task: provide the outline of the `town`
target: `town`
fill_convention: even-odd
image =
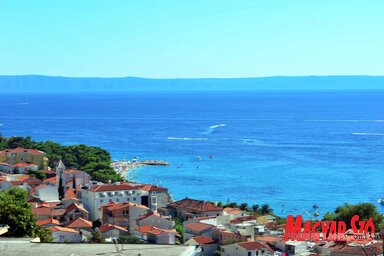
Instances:
[[[45,153],[39,150],[19,147],[0,151],[0,193],[16,187],[28,191],[28,202],[36,219],[37,225],[49,230],[53,243],[134,243],[188,246],[193,249],[190,255],[220,255],[224,256],[239,255],[331,255],[382,255],[382,240],[354,240],[332,241],[320,240],[293,241],[284,239],[286,224],[279,224],[276,216],[272,214],[255,214],[244,207],[230,207],[211,202],[190,198],[174,201],[167,188],[149,184],[144,184],[128,181],[111,181],[105,183],[93,180],[90,174],[81,170],[67,168],[60,159],[53,168],[48,166],[49,161]],[[0,234],[4,236],[13,228],[6,223],[1,223]]]

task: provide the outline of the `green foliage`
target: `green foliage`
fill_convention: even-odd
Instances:
[[[179,220],[181,219],[175,218],[172,220],[175,222],[175,226],[176,232],[178,232],[180,236],[179,242],[180,240],[181,244],[183,240],[183,234],[184,230],[183,223]]]
[[[270,214],[274,212],[273,211],[268,204],[264,204],[261,206],[260,213],[264,215],[266,214]]]
[[[327,212],[324,216],[324,220],[334,220],[343,221],[347,224],[347,228],[351,228],[351,220],[354,215],[359,215],[359,220],[363,220],[367,221],[369,218],[373,218],[373,222],[375,226],[375,230],[379,230],[380,228],[384,228],[384,215],[379,213],[375,205],[370,203],[360,203],[355,205],[351,205],[347,203],[342,206],[337,207],[334,213]]]
[[[41,171],[29,170],[28,169],[27,173],[32,176],[41,180],[47,179],[46,178],[46,174]]]
[[[260,210],[260,206],[258,204],[254,204],[253,206],[252,204],[252,211],[256,213],[260,213],[259,210]]]
[[[137,237],[135,236],[121,236],[118,238],[118,242],[124,244],[140,244],[144,242]]]
[[[93,180],[104,182],[111,180],[111,182],[121,181],[123,179],[114,170],[110,165],[112,161],[109,152],[99,147],[88,146],[81,144],[77,145],[65,146],[59,144],[51,141],[37,142],[33,141],[30,137],[15,137],[5,138],[0,136],[0,150],[20,147],[37,149],[45,152],[49,161],[48,165],[52,168],[56,167],[57,162],[61,159],[66,167],[82,170],[90,174]]]
[[[105,238],[103,237],[102,236],[101,232],[97,230],[94,230],[92,233],[91,242],[96,243],[103,243],[105,242]]]
[[[27,202],[27,191],[19,188],[14,187],[8,190],[0,191],[0,223],[8,225],[10,227],[8,233],[4,234],[7,236],[16,237],[40,237],[42,242],[51,242],[52,238],[49,231],[43,228],[36,224],[36,216],[32,212],[31,206]]]
[[[235,202],[229,202],[223,207],[236,208],[238,207],[238,204]]]
[[[248,209],[248,204],[246,203],[241,203],[239,206],[239,208],[243,211],[247,211]]]

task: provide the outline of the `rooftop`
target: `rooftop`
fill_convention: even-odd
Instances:
[[[222,211],[223,209],[212,204],[213,203],[202,201],[204,200],[197,200],[186,198],[172,203],[167,206],[169,207],[173,207],[195,212],[215,211]]]

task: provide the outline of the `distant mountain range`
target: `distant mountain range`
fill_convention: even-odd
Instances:
[[[371,90],[384,89],[384,76],[307,76],[287,77],[283,76],[271,77],[249,78],[221,78],[183,79],[152,79],[131,77],[117,78],[87,78],[65,77],[30,75],[22,75],[18,76],[0,76],[0,93],[4,92],[8,93],[25,92],[121,92],[156,91],[214,91],[218,90],[222,91],[237,90]]]

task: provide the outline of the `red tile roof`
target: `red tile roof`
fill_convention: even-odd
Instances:
[[[159,216],[161,215],[152,211],[148,212],[147,214],[141,215],[137,218],[137,221],[140,221],[145,219],[151,216],[161,217]]]
[[[230,221],[230,223],[241,223],[245,221],[255,220],[258,218],[255,216],[241,216],[243,217],[239,217]]]
[[[67,225],[68,228],[92,228],[92,222],[84,219],[80,217],[79,217]]]
[[[271,252],[274,252],[270,247],[257,241],[252,241],[250,242],[244,242],[238,243],[239,246],[247,250],[247,251],[252,250],[258,250],[265,249]]]
[[[168,230],[164,229],[160,229],[155,227],[154,228],[147,231],[147,233],[152,234],[157,236],[162,234],[165,233],[176,233],[176,231]]]
[[[46,219],[38,221],[35,223],[41,226],[44,226],[49,224],[60,225],[59,221],[55,219]]]
[[[141,226],[138,228],[135,229],[137,230],[145,235],[148,233],[155,235],[161,235],[163,233],[170,233],[168,232],[176,233],[176,231],[172,230],[160,229],[156,227],[149,225],[143,225],[145,226]]]
[[[12,153],[22,153],[24,152],[29,153],[35,155],[40,155],[45,154],[44,152],[34,149],[27,149],[19,147],[18,148],[12,149],[8,149],[1,151],[0,150],[0,154],[5,155],[3,154]]]
[[[99,229],[101,233],[102,231],[102,233],[108,231],[112,229],[118,229],[118,230],[127,232],[129,231],[125,228],[117,225],[111,224],[106,224],[102,225]]]
[[[143,225],[145,226],[141,226],[135,229],[137,230],[145,235],[146,235],[146,233],[150,230],[154,228],[154,226],[148,225]]]
[[[152,192],[155,191],[165,191],[169,190],[167,188],[159,187],[154,185],[148,184],[144,184],[144,186],[142,186],[141,190]]]
[[[32,212],[38,216],[50,216],[51,212],[51,209],[49,208],[45,208],[46,207],[42,208],[36,208],[32,209]]]
[[[65,212],[68,213],[72,212],[73,210],[77,209],[83,212],[88,214],[89,212],[81,206],[75,203],[70,204],[67,208],[66,206]]]
[[[70,189],[69,187],[65,193],[67,198],[68,197],[76,198],[75,189],[74,190],[71,186]]]
[[[215,241],[210,238],[203,236],[198,236],[191,238],[196,241],[196,243],[200,245],[209,244],[216,243]]]
[[[80,233],[76,230],[72,228],[63,227],[57,226],[52,227],[48,228],[50,229],[52,233],[55,232],[59,231],[64,232],[76,233],[78,234]]]
[[[25,162],[22,162],[14,164],[14,167],[30,167],[37,166],[37,165]]]
[[[133,184],[126,183],[122,183],[118,185],[116,184],[108,184],[96,185],[91,188],[90,191],[95,192],[102,192],[111,191],[130,190],[137,190],[141,187],[135,186],[131,185]]]
[[[193,231],[197,232],[201,232],[208,229],[213,227],[213,226],[208,224],[202,223],[186,223],[188,224],[184,224],[184,228],[185,227]]]
[[[168,207],[175,208],[183,209],[188,211],[197,212],[216,211],[222,211],[223,209],[212,204],[213,203],[203,201],[201,200],[197,200],[186,198],[179,201],[174,202],[168,205]]]
[[[47,183],[56,184],[57,182],[56,176],[43,180],[43,183]]]

